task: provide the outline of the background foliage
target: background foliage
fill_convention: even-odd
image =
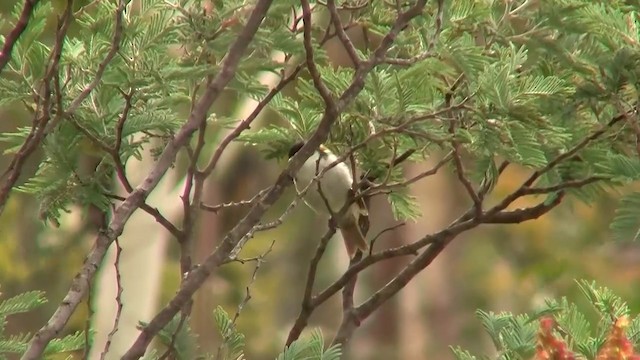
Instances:
[[[490,210],[521,189],[525,189],[500,211],[553,203],[561,197],[562,204],[541,218],[515,226],[491,226],[465,233],[406,290],[409,295],[390,300],[354,335],[353,358],[386,358],[428,352],[439,359],[451,356],[447,345],[458,344],[476,354],[490,348],[490,338],[478,341],[481,326],[470,318],[473,310],[527,312],[549,296],[564,295],[576,299],[575,278],[588,278],[609,286],[636,310],[640,299],[636,290],[638,250],[635,242],[640,227],[639,198],[634,182],[640,175],[637,117],[639,47],[638,6],[634,2],[562,0],[546,1],[428,1],[424,12],[399,33],[395,44],[366,78],[365,85],[332,126],[327,145],[338,154],[352,153],[362,170],[377,179],[370,191],[384,193],[372,233],[406,220],[407,226],[386,233],[378,242],[383,249],[407,244],[447,226],[478,199]],[[205,88],[203,81],[219,75],[230,46],[246,23],[251,7],[241,1],[132,2],[120,18],[114,16],[124,1],[76,1],[70,10],[65,2],[40,2],[0,78],[0,108],[3,156],[0,160],[3,170],[32,130],[33,116],[48,113],[47,136],[24,168],[0,218],[0,282],[5,295],[43,288],[49,299],[61,299],[93,241],[86,238],[111,219],[117,184],[127,190],[138,185],[128,180],[126,165],[136,159],[158,159],[162,150],[185,122]],[[299,1],[275,1],[239,65],[237,72],[207,117],[206,143],[194,137],[173,165],[172,180],[178,187],[194,163],[204,169],[225,135],[247,116],[239,116],[246,98],[262,101],[271,89],[257,80],[265,72],[284,77],[301,74],[270,101],[261,120],[232,143],[226,167],[219,164],[208,187],[219,203],[249,199],[272,182],[284,166],[287,148],[295,140],[308,138],[316,131],[327,105],[312,73],[306,67],[301,15],[298,31],[290,31],[292,9]],[[251,297],[236,324],[247,339],[246,352],[250,358],[273,358],[280,350],[299,308],[307,268],[321,234],[310,239],[310,227],[323,231],[326,224],[302,206],[285,212],[294,195],[289,193],[266,214],[270,221],[287,212],[283,226],[255,234],[241,256],[258,256],[277,240],[257,278],[250,264],[232,263],[220,268],[211,280],[206,310],[191,323],[194,329],[211,329],[211,311],[217,303],[232,310],[244,301],[251,286]],[[406,11],[412,4],[348,3],[340,13],[359,59],[368,59],[395,22],[397,6]],[[330,93],[338,95],[349,88],[355,73],[352,55],[334,38],[324,41],[329,16],[323,3],[314,3],[313,48],[318,75]],[[204,226],[194,228],[193,237],[209,251],[247,212],[241,205],[199,218],[217,225],[209,237]],[[159,305],[171,300],[181,282],[186,265],[179,243],[172,241],[166,255]],[[362,273],[356,298],[365,300],[408,263],[396,258]],[[316,279],[318,289],[329,285],[348,267],[337,241],[333,241]],[[35,332],[59,304],[55,300],[7,325],[11,333]],[[310,319],[332,336],[339,325],[340,299],[334,297]],[[60,21],[68,10],[74,13],[56,69],[50,67]],[[23,7],[23,2],[2,2],[2,34],[8,33]],[[437,175],[407,187],[403,181],[450,156]],[[80,306],[64,332],[73,334],[86,328],[87,306]],[[415,352],[402,337],[417,315],[424,325],[410,339],[424,345]],[[178,195],[164,200],[175,208],[184,206]],[[402,166],[388,167],[401,154],[410,154]],[[200,147],[202,157],[191,163],[190,155]],[[287,63],[273,56],[275,50],[287,54]],[[177,227],[189,226],[188,219],[178,217]],[[199,344],[211,354],[218,346]],[[42,102],[46,90],[56,95]],[[522,187],[535,174],[535,182]]]

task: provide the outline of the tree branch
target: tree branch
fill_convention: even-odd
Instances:
[[[34,8],[39,2],[39,0],[25,0],[24,2],[23,9],[17,22],[13,29],[6,38],[0,54],[0,74],[6,65],[11,59],[13,47],[27,27]]]
[[[106,359],[113,337],[117,331],[119,324],[123,307],[122,298],[121,298],[123,290],[121,281],[120,264],[120,260],[122,249],[116,238],[115,243],[116,247],[116,251],[114,263],[115,273],[115,277],[117,289],[116,298],[115,298],[117,309],[115,316],[114,323],[112,329],[107,336],[107,339],[103,350],[100,355],[100,360]]]
[[[383,58],[399,32],[413,18],[421,14],[427,0],[422,0],[406,12],[401,14],[372,56],[355,73],[351,84],[338,100],[334,109],[327,108],[316,130],[306,143],[290,160],[286,169],[282,171],[275,183],[268,193],[264,195],[226,236],[216,250],[206,258],[204,262],[197,268],[190,272],[180,289],[170,302],[162,309],[156,315],[138,337],[132,346],[123,357],[123,360],[136,359],[143,355],[147,347],[157,332],[164,327],[190,298],[215,268],[226,261],[237,245],[251,230],[259,221],[265,212],[280,196],[291,183],[293,176],[312,153],[328,136],[329,130],[341,111],[352,102],[364,86],[364,80],[367,75]],[[146,183],[154,186],[166,170],[163,166],[161,173],[154,169],[143,185],[128,197],[132,200],[128,204],[133,205],[141,202],[135,198],[137,193],[141,196],[145,195]],[[175,145],[176,140],[180,139],[181,131],[176,136],[173,142],[169,143],[159,161],[160,165],[167,154]],[[263,9],[265,3],[271,4],[269,0],[263,0],[258,2],[245,30],[252,24],[251,20],[259,9]],[[219,76],[225,74],[224,68]],[[198,115],[192,113],[191,119]],[[202,98],[207,98],[205,93]]]
[[[599,181],[610,180],[610,177],[598,176],[593,176],[578,180],[571,180],[560,183],[552,186],[542,187],[525,187],[523,190],[523,195],[544,194],[555,192],[566,189],[573,188],[579,188],[589,184],[594,183]]]
[[[46,134],[46,128],[51,119],[51,83],[54,79],[61,56],[67,31],[72,19],[72,15],[71,10],[73,5],[73,1],[69,1],[63,15],[59,18],[54,45],[49,58],[46,72],[43,78],[43,84],[37,96],[36,104],[37,106],[32,123],[32,127],[29,134],[5,171],[1,177],[6,178],[0,189],[0,214],[2,214],[11,191],[21,174],[24,164],[42,142]],[[61,115],[57,114],[53,122],[55,123]],[[24,8],[21,17],[26,14]],[[32,10],[30,8],[27,13],[30,14]],[[25,9],[27,6],[28,0],[25,4]],[[28,22],[28,14],[26,18]]]
[[[325,103],[326,111],[330,113],[337,114],[338,112],[335,101],[331,93],[322,80],[318,69],[314,59],[314,54],[311,31],[311,12],[310,5],[308,0],[301,0],[301,4],[303,13],[303,34],[307,68],[312,78],[315,87]],[[344,31],[341,27],[336,29],[339,38],[340,36],[340,31]]]
[[[304,293],[301,304],[301,310],[292,327],[287,338],[286,345],[290,345],[293,341],[297,340],[308,324],[308,320],[316,306],[313,303],[312,296],[317,270],[319,262],[325,252],[328,242],[336,232],[337,228],[335,223],[329,222],[329,226],[326,232],[320,240],[313,258],[312,259],[308,270]]]
[[[182,232],[169,220],[158,210],[158,208],[153,207],[146,203],[142,203],[139,208],[150,215],[172,235],[177,238],[181,236]],[[117,200],[125,202],[126,198],[121,196],[110,194],[106,194],[107,197]]]
[[[501,211],[487,218],[482,222],[489,224],[508,224],[521,223],[529,220],[536,219],[545,214],[561,203],[565,195],[564,191],[557,194],[553,195],[552,201],[544,202],[532,207],[510,211]]]
[[[353,63],[355,69],[360,66],[360,60],[357,53],[356,49],[353,43],[345,31],[339,14],[334,0],[328,0],[327,5],[334,27],[337,36],[342,43],[349,57]]]
[[[534,171],[530,177],[517,189],[506,197],[499,203],[489,210],[486,211],[486,215],[490,216],[505,209],[517,199],[525,195],[532,194],[541,193],[540,190],[533,190],[531,187],[542,175],[554,168],[562,162],[574,156],[591,142],[597,139],[607,132],[610,128],[618,122],[626,118],[632,111],[620,114],[614,117],[606,124],[581,141],[569,150],[557,156],[541,169]],[[572,186],[570,181],[568,187]],[[590,183],[589,181],[582,186]],[[552,187],[550,191],[554,191]]]
[[[151,171],[145,179],[126,199],[115,211],[107,229],[99,234],[94,247],[87,257],[84,264],[79,272],[74,278],[67,294],[46,325],[36,333],[21,360],[35,360],[39,358],[46,346],[63,328],[88,290],[87,282],[93,278],[106,253],[109,246],[122,232],[126,223],[137,208],[141,206],[148,195],[157,185],[172,164],[180,148],[188,142],[191,136],[205,119],[209,109],[235,74],[237,66],[271,4],[272,0],[261,0],[256,5],[248,20],[247,24],[231,47],[224,60],[220,71],[206,89],[197,104],[191,112],[187,121],[176,134],[174,138],[168,143]],[[142,347],[133,348],[127,355],[131,358],[138,358],[146,348],[148,342]],[[165,321],[162,326],[172,318],[175,313]],[[186,304],[186,299],[181,302]]]
[[[396,58],[388,58],[384,60],[385,63],[393,65],[409,66],[426,59],[431,57],[434,55],[433,51],[438,40],[442,30],[444,7],[444,0],[437,0],[438,4],[438,9],[436,14],[435,23],[435,28],[434,33],[425,51],[408,59]]]
[[[358,276],[357,274],[352,277],[349,280],[345,285],[342,292],[342,320],[338,330],[331,344],[340,344],[343,349],[352,337],[354,332],[360,324],[360,321],[354,307],[354,298],[353,298]],[[352,265],[359,261],[362,257],[362,253],[358,252],[354,258],[350,260],[350,265]]]

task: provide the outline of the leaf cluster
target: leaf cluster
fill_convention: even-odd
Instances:
[[[197,337],[187,325],[188,319],[182,319],[180,315],[176,316],[159,334],[160,343],[169,349],[177,360],[183,359],[187,360],[200,359],[231,360],[240,360],[245,359],[244,353],[245,337],[235,328],[235,323],[224,309],[219,306],[213,312],[215,324],[221,337],[221,341],[217,354],[203,354],[198,349],[196,342]],[[320,330],[314,330],[308,338],[299,339],[288,346],[275,359],[280,360],[339,360],[342,353],[339,345],[335,345],[325,348],[325,340]],[[156,349],[147,353],[144,358],[148,360],[158,360],[163,354]],[[146,326],[142,322],[140,326]]]
[[[39,291],[29,291],[4,300],[0,304],[0,359],[8,359],[12,356],[19,355],[25,352],[32,335],[28,334],[11,335],[5,334],[5,328],[9,317],[13,315],[32,312],[47,302],[43,292]],[[55,339],[49,343],[44,353],[46,359],[52,358],[57,354],[66,353],[83,349],[85,345],[86,338],[84,332],[78,332],[61,338]]]
[[[476,356],[458,347],[452,349],[456,359],[462,360],[481,359],[532,359],[536,353],[536,348],[540,334],[539,325],[539,320],[544,317],[552,317],[556,324],[554,335],[567,344],[569,349],[581,358],[588,359],[596,359],[603,349],[618,318],[632,316],[631,311],[625,302],[608,288],[598,286],[593,282],[579,280],[578,286],[596,316],[597,322],[589,322],[592,317],[587,315],[579,305],[564,298],[558,300],[552,299],[547,299],[543,307],[533,313],[517,315],[504,312],[500,313],[486,312],[479,309],[476,313],[497,351],[497,356]],[[640,316],[636,315],[629,323],[625,330],[629,341],[636,350],[640,344]]]
[[[412,218],[417,214],[403,205],[411,202],[401,184],[405,178],[400,169],[394,169],[385,177],[392,159],[408,150],[415,151],[408,161],[417,162],[451,151],[458,143],[465,164],[473,164],[466,169],[477,190],[484,183],[496,185],[498,175],[496,163],[504,161],[536,171],[545,171],[534,184],[541,187],[560,186],[569,181],[593,178],[600,179],[566,191],[581,201],[591,202],[611,187],[636,180],[640,174],[637,167],[621,167],[620,163],[637,163],[635,140],[638,134],[630,122],[638,96],[639,52],[634,45],[640,41],[635,10],[620,2],[596,2],[577,0],[555,0],[543,6],[520,1],[506,3],[456,0],[446,3],[441,26],[436,2],[431,2],[424,17],[404,30],[389,53],[367,77],[362,91],[332,129],[328,146],[337,153],[353,152],[355,160],[363,172],[393,184],[391,200],[398,218]],[[276,97],[269,105],[284,119],[283,123],[243,134],[240,140],[262,148],[268,158],[284,158],[290,145],[295,141],[308,138],[316,129],[324,111],[324,103],[310,78],[302,77],[296,82],[296,97]],[[354,11],[353,20],[373,37],[388,30],[398,10],[386,2]],[[348,87],[355,73],[353,69],[333,66],[317,43],[316,60],[322,80],[336,98]],[[360,59],[366,59],[376,47],[367,43],[357,48]],[[608,134],[595,141],[582,142],[591,134],[604,128]],[[615,221],[614,230],[636,228],[637,224]],[[577,147],[576,155],[555,163],[555,159]],[[609,124],[617,116],[625,116],[625,120]]]

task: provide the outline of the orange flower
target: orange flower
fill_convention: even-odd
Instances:
[[[616,320],[612,326],[611,331],[604,345],[598,353],[597,360],[640,360],[640,355],[634,354],[633,343],[626,337],[625,330],[629,325],[629,320],[627,316],[622,316]]]
[[[552,331],[555,326],[555,320],[551,317],[545,317],[540,320],[540,329],[538,335],[538,343],[536,347],[536,351],[535,360],[575,360],[575,355],[569,350],[567,345],[564,340],[555,336]]]

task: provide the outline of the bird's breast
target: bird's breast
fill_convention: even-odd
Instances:
[[[317,151],[313,156],[308,159],[296,175],[296,187],[298,192],[302,192],[308,185],[309,187],[305,196],[305,201],[317,211],[328,212],[326,202],[330,207],[332,212],[336,213],[343,207],[346,201],[353,182],[350,169],[344,162],[338,164],[328,170],[319,178],[319,182],[312,183],[313,179],[326,167],[334,162],[337,158],[331,154],[319,154]],[[318,189],[318,183],[320,184],[320,189]]]

